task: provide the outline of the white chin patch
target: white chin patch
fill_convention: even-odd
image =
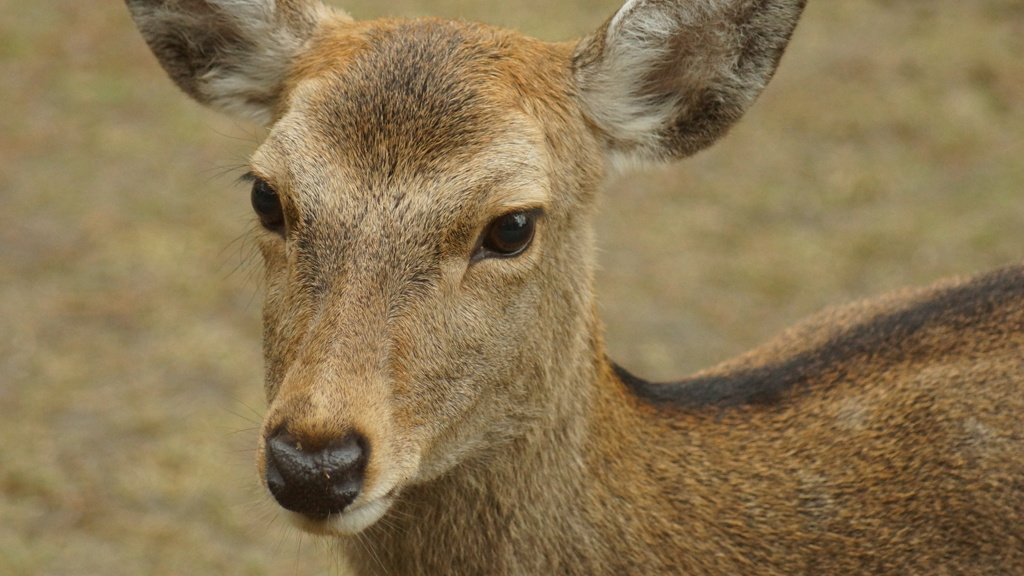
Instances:
[[[294,524],[301,529],[312,534],[333,536],[352,535],[360,532],[373,524],[383,516],[391,506],[393,499],[388,496],[348,508],[340,514],[332,515],[323,520],[316,520],[297,513],[288,513]]]

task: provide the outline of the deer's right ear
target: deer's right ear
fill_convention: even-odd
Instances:
[[[629,0],[599,31],[579,43],[574,54],[573,71],[585,114],[599,133],[612,160],[617,164],[664,160],[691,155],[712,143],[730,128],[751,105],[772,76],[807,0]]]
[[[315,0],[126,0],[126,4],[138,28],[163,67],[179,87],[199,102],[236,117],[264,124],[270,123],[291,63],[323,18],[333,12]]]

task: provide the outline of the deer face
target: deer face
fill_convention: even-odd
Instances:
[[[588,326],[577,325],[591,318],[589,203],[600,169],[599,150],[566,95],[567,72],[551,74],[549,85],[520,85],[516,70],[536,65],[522,58],[532,50],[525,38],[468,25],[428,21],[389,23],[322,39],[295,68],[318,72],[295,80],[279,120],[252,159],[253,204],[261,223],[260,243],[266,264],[265,340],[266,392],[271,407],[264,423],[259,468],[282,505],[301,514],[313,529],[354,531],[377,519],[402,486],[435,478],[466,458],[497,451],[539,419],[553,398],[539,385],[561,370],[550,359],[586,354]],[[564,156],[570,152],[579,158],[566,166]]]

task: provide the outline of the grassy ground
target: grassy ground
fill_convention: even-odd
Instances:
[[[289,529],[259,492],[253,471],[252,448],[261,409],[258,293],[245,232],[251,221],[246,190],[232,182],[260,133],[203,111],[176,92],[135,33],[120,1],[0,0],[0,573],[7,575],[332,574],[329,551]],[[743,124],[715,148],[679,165],[612,183],[599,224],[603,255],[599,285],[613,356],[642,375],[660,379],[683,374],[755,345],[799,318],[830,304],[1013,262],[1024,256],[1024,14],[1020,0],[821,0],[812,2],[776,79]],[[567,39],[594,28],[615,9],[618,0],[405,0],[359,1],[347,6],[358,17],[429,14],[487,20],[549,39]]]

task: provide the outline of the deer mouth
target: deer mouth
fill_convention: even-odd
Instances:
[[[305,514],[293,512],[288,512],[293,524],[300,529],[311,534],[329,536],[344,536],[357,534],[374,524],[388,512],[395,499],[394,490],[384,496],[360,502],[355,502],[340,512],[322,516],[312,516]]]

